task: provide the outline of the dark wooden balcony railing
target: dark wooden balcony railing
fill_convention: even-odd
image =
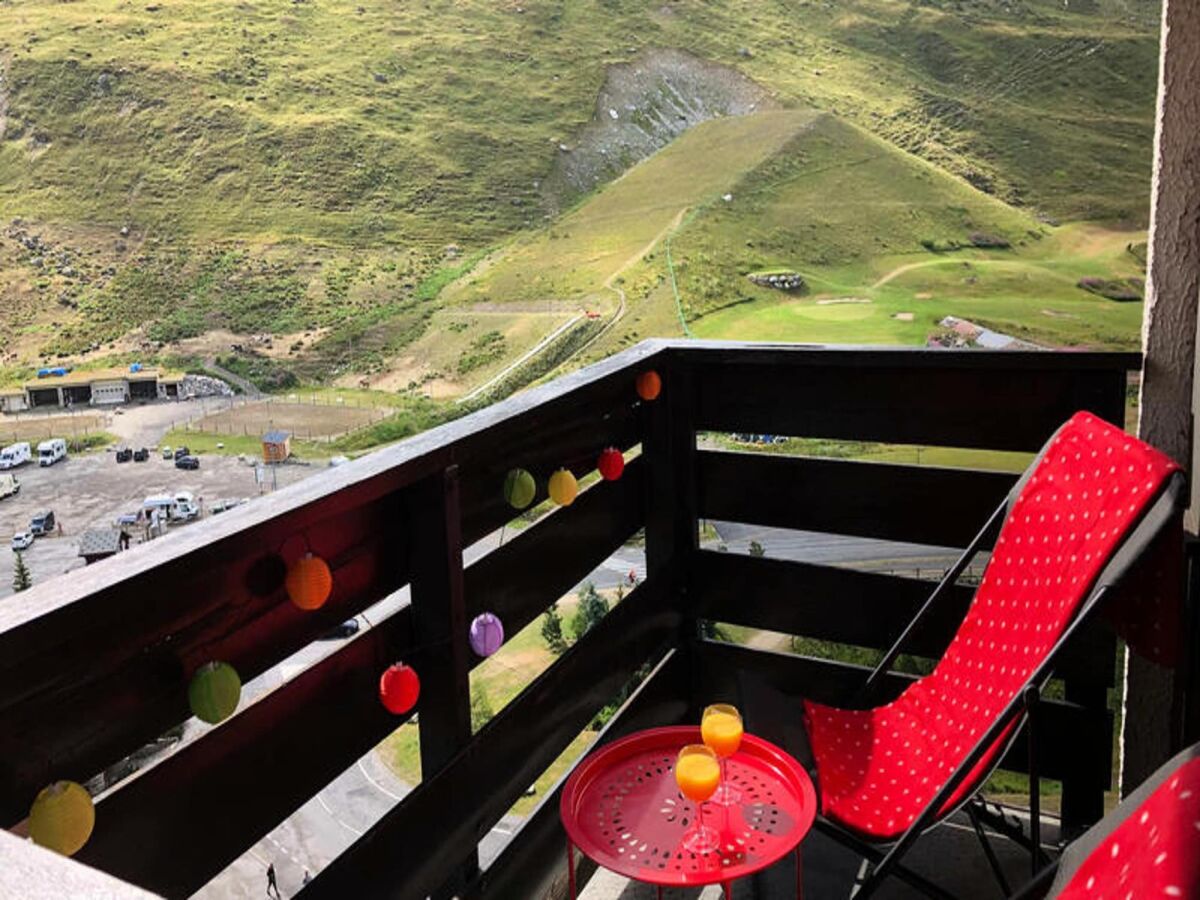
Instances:
[[[636,728],[688,720],[704,702],[729,693],[737,669],[755,670],[789,693],[831,698],[863,677],[854,666],[706,641],[698,636],[699,617],[873,648],[889,644],[930,587],[915,579],[699,549],[697,523],[705,518],[948,546],[964,546],[1014,480],[993,472],[697,450],[698,431],[744,432],[1032,452],[1078,408],[1123,423],[1127,373],[1141,361],[1136,354],[956,352],[687,343],[651,341],[562,379],[119,557],[37,586],[0,610],[0,826],[15,826],[42,785],[62,777],[85,781],[187,718],[186,676],[207,659],[226,659],[248,680],[280,662],[334,625],[409,584],[411,601],[331,655],[97,800],[97,829],[78,859],[141,886],[175,897],[193,893],[401,724],[376,699],[379,673],[400,658],[422,675],[419,727],[424,780],[307,887],[305,897],[539,896],[563,868],[556,793],[546,797],[491,867],[478,871],[475,845],[637,670],[650,663],[652,672],[602,733],[602,741]],[[465,625],[482,609],[499,613],[511,635],[529,623],[644,528],[648,578],[472,738]],[[1065,700],[1047,703],[1040,772],[1063,782],[1063,818],[1075,825],[1098,818],[1111,777],[1112,720],[1105,697],[1114,682],[1115,640],[1097,628],[1064,663]],[[466,568],[461,551],[510,518],[499,489],[508,468],[527,467],[542,485],[559,465],[584,474],[609,445],[642,450],[618,482],[599,484]],[[320,554],[335,570],[335,594],[319,613],[301,613],[285,599],[281,559],[305,550]],[[916,637],[915,651],[937,657],[970,595],[964,588],[940,618]],[[634,376],[653,367],[666,385],[657,402],[637,401]],[[1026,764],[1016,752],[1005,765],[1019,771]]]

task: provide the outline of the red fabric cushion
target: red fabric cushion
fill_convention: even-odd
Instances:
[[[1072,878],[1058,895],[1059,900],[1115,898],[1200,898],[1200,853],[1196,850],[1200,835],[1200,759],[1191,759],[1156,790],[1082,862]]]
[[[1011,509],[967,616],[934,671],[910,686],[892,703],[866,711],[848,711],[806,701],[803,709],[819,777],[823,814],[861,834],[881,839],[896,837],[912,823],[1039,665],[1069,622],[1117,545],[1177,466],[1163,454],[1092,415],[1079,412],[1059,431]],[[953,806],[971,792],[1005,742],[1000,740],[948,805]]]

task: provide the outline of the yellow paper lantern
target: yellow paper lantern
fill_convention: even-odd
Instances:
[[[562,506],[568,506],[573,503],[578,493],[578,486],[576,478],[569,470],[559,469],[550,476],[548,487],[549,496],[554,502]]]
[[[308,611],[319,609],[328,599],[332,590],[333,580],[329,565],[322,559],[309,553],[295,561],[289,568],[285,580],[285,587],[291,601],[299,608]]]
[[[58,781],[44,788],[37,796],[30,810],[29,823],[29,835],[37,844],[67,856],[72,856],[85,845],[93,830],[95,822],[95,810],[91,796],[80,784],[70,781]]]

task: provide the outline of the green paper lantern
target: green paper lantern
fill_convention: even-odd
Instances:
[[[241,682],[239,675],[233,667],[223,662],[209,662],[199,668],[192,677],[188,690],[189,702],[192,713],[203,721],[214,724],[224,720],[236,710],[240,698]]]
[[[536,494],[536,483],[530,472],[521,468],[516,468],[509,471],[505,478],[503,493],[506,502],[516,510],[523,510],[531,504]]]

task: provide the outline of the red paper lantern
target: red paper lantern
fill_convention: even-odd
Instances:
[[[653,370],[648,370],[638,375],[636,382],[636,389],[640,398],[645,401],[653,401],[658,397],[661,391],[662,385],[661,379],[657,372]]]
[[[285,581],[285,587],[291,601],[300,609],[309,611],[319,609],[331,595],[333,580],[329,566],[324,560],[309,553],[294,562],[288,569]]]
[[[619,479],[624,469],[625,464],[623,456],[620,451],[612,447],[608,447],[600,454],[597,465],[599,472],[604,480],[613,481]]]
[[[380,679],[380,700],[388,711],[397,715],[405,714],[414,708],[418,701],[420,693],[420,680],[415,670],[402,663],[396,663],[385,670]]]

